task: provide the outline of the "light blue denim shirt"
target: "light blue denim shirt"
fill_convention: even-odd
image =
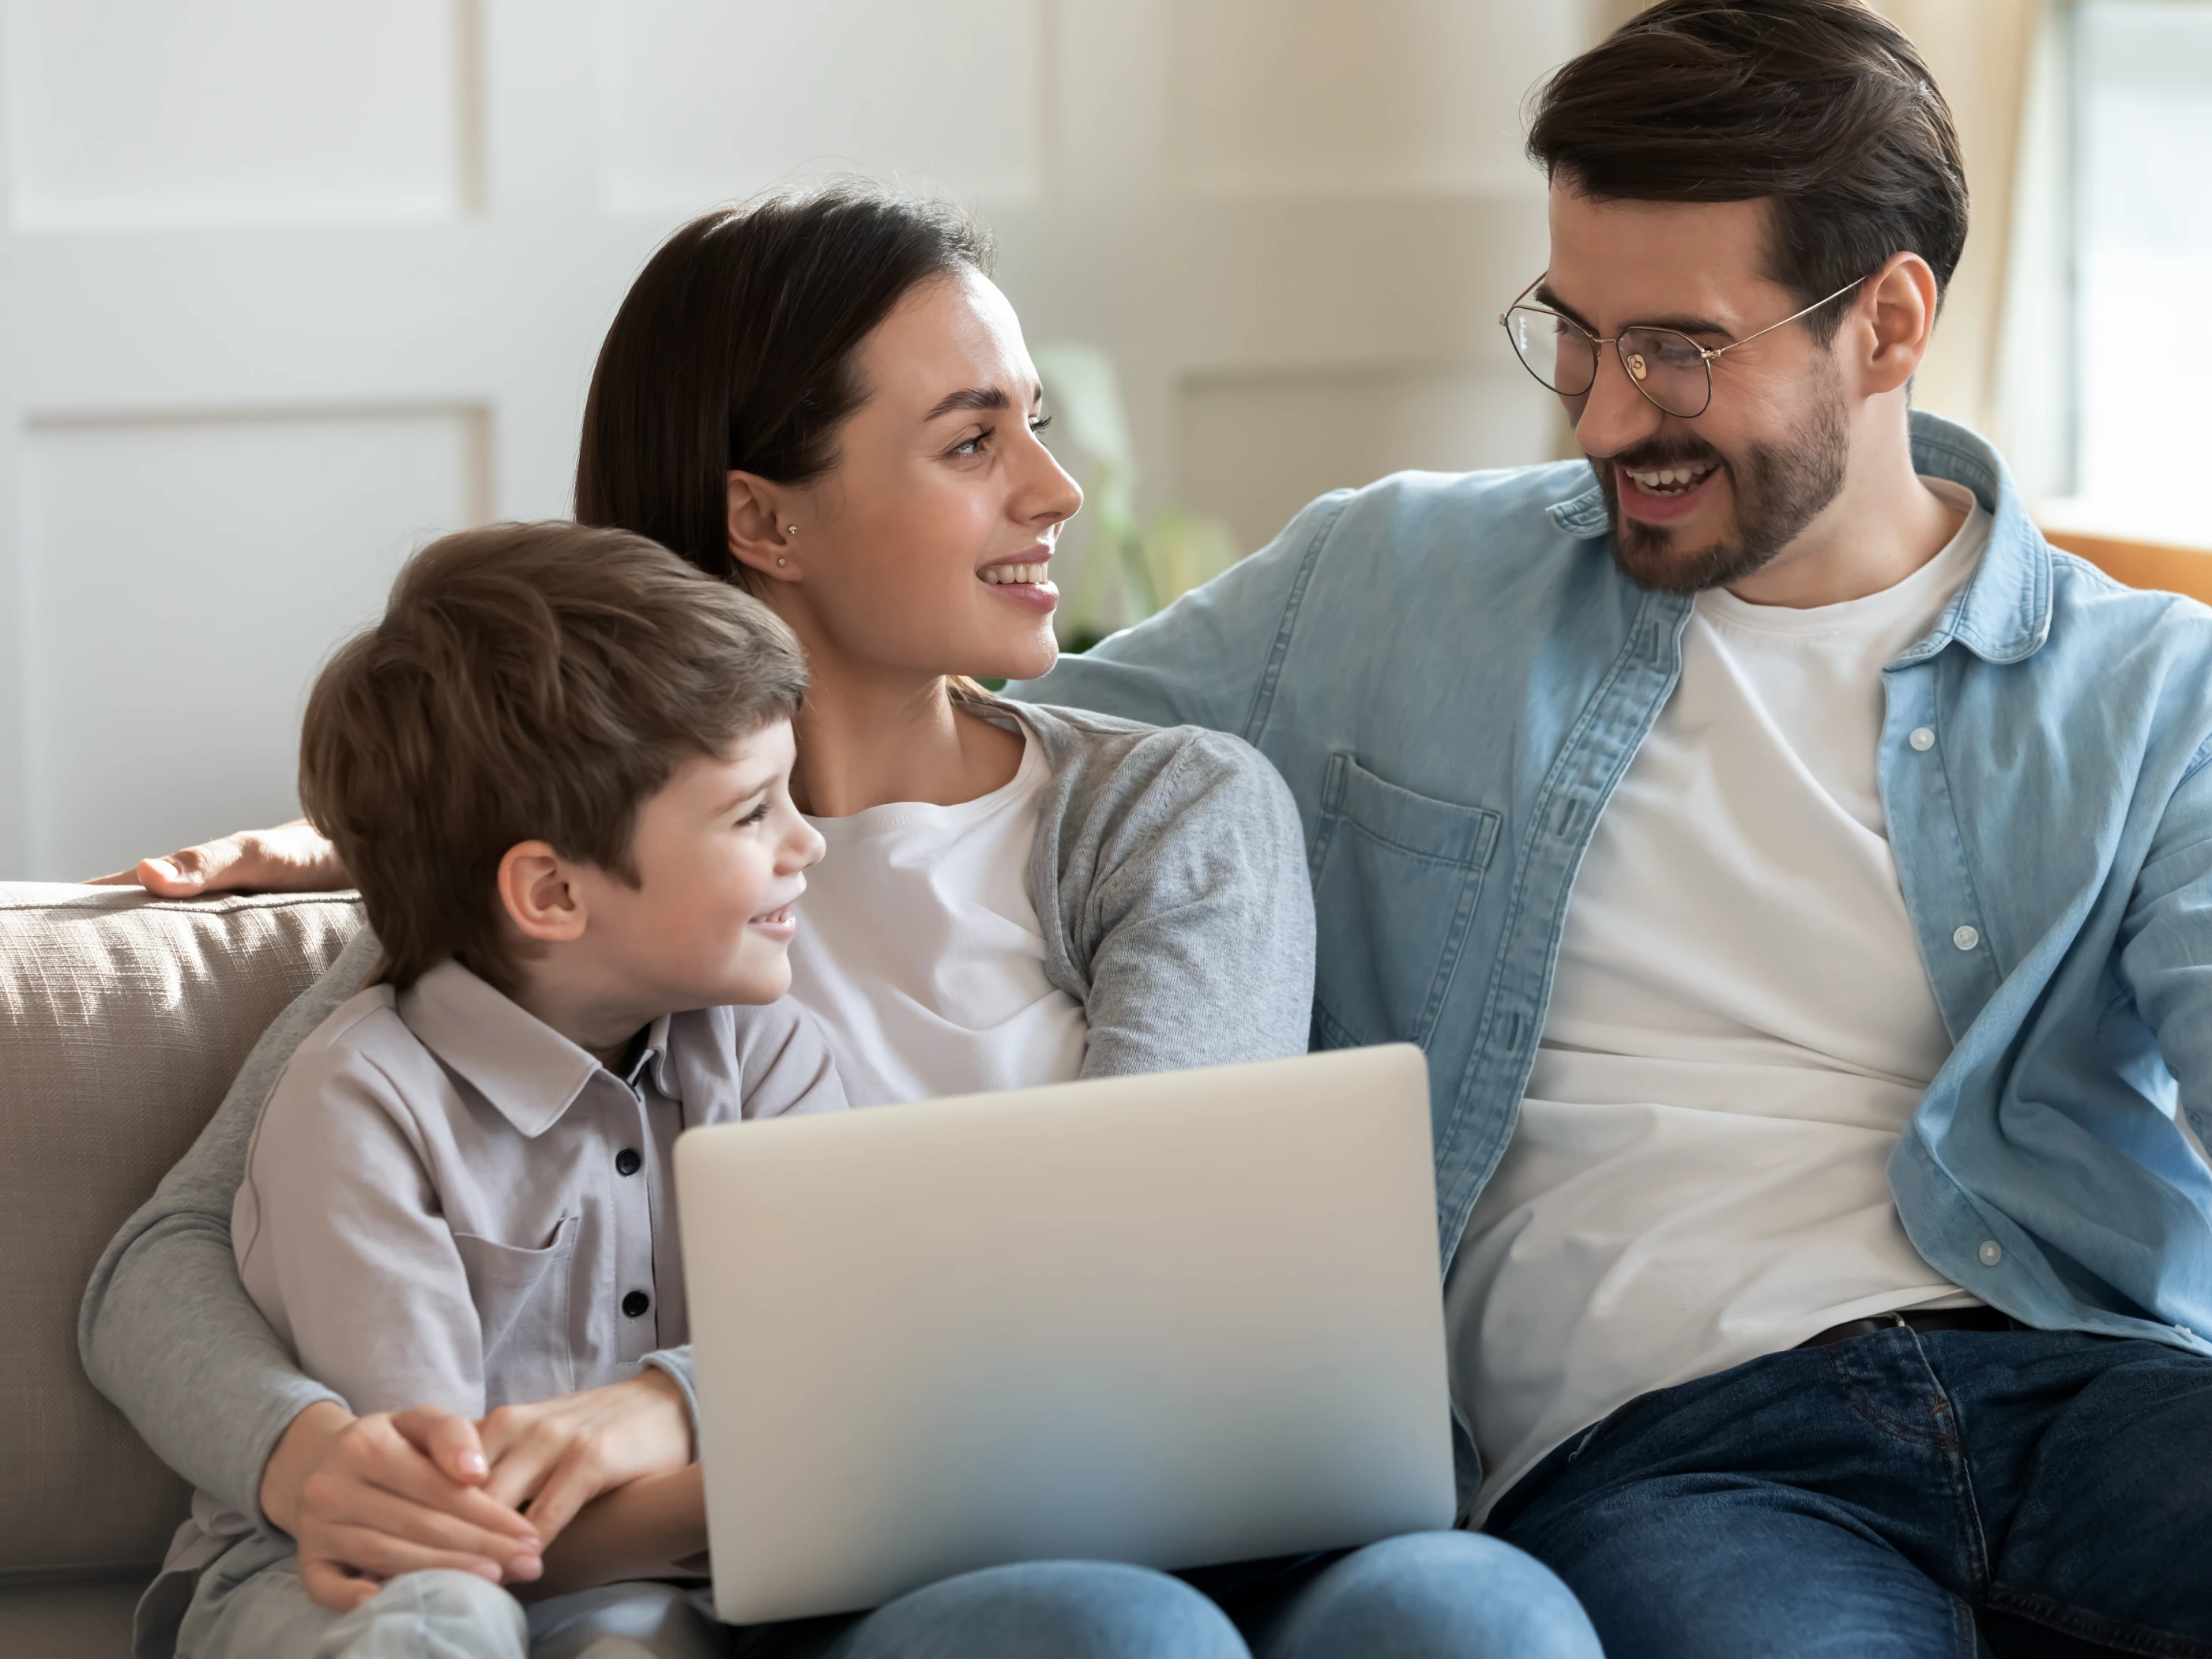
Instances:
[[[1892,1158],[1892,1189],[1913,1243],[1942,1275],[2032,1325],[2148,1338],[2212,1354],[2212,1174],[2189,1130],[2212,1127],[2212,610],[2172,595],[2127,590],[2043,541],[1992,447],[1963,428],[1916,412],[1911,427],[1917,471],[1968,486],[1995,518],[1984,562],[1929,635],[1887,666],[1879,773],[1896,866],[1924,964],[1955,1045]],[[1614,569],[1605,504],[1584,463],[1465,475],[1403,474],[1315,501],[1266,550],[1035,684],[1036,697],[1160,723],[1201,723],[1247,738],[1283,771],[1303,816],[1319,924],[1313,1041],[1320,1047],[1413,1040],[1429,1054],[1443,1262],[1513,1131],[1544,1019],[1572,882],[1601,811],[1676,683],[1690,599],[1638,589]]]

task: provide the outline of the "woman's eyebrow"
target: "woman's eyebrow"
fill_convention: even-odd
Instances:
[[[1003,388],[978,386],[961,389],[947,395],[928,411],[924,421],[933,421],[947,413],[963,410],[1005,410],[1011,406],[1011,400]]]

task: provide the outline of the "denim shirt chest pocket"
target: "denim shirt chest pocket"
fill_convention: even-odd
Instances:
[[[1434,1029],[1469,930],[1502,821],[1497,811],[1443,801],[1389,783],[1340,750],[1328,757],[1311,859],[1316,906],[1324,946],[1316,963],[1315,1046],[1334,1048],[1401,1041],[1425,1045]]]
[[[481,1328],[486,1410],[507,1403],[552,1398],[574,1390],[572,1267],[580,1218],[572,1214],[560,1222],[550,1245],[531,1249],[457,1231],[453,1235]]]

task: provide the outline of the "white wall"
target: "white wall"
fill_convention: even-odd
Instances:
[[[790,176],[860,167],[968,198],[999,232],[1002,278],[1035,342],[1075,337],[1105,346],[1121,363],[1151,495],[1222,514],[1255,544],[1306,497],[1406,465],[1460,467],[1540,459],[1553,441],[1552,409],[1504,353],[1493,316],[1542,263],[1541,191],[1518,155],[1522,96],[1583,37],[1583,6],[1461,0],[0,0],[0,878],[80,878],[185,841],[289,813],[296,716],[313,670],[342,632],[374,615],[397,561],[432,533],[488,518],[564,513],[583,393],[598,339],[641,258],[689,214]]]

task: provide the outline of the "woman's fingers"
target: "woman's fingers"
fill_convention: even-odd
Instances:
[[[133,870],[95,878],[90,884],[139,885],[161,897],[184,898],[223,891],[307,891],[335,890],[349,884],[348,875],[330,843],[305,820],[264,830],[242,832],[141,861]]]
[[[340,1522],[361,1519],[361,1510],[385,1494],[407,1504],[410,1513],[440,1518],[440,1522],[468,1528],[471,1535],[459,1547],[503,1557],[519,1547],[532,1547],[540,1540],[537,1527],[514,1507],[477,1487],[453,1482],[391,1419],[364,1419],[339,1446],[337,1458],[311,1474],[301,1492],[309,1512]],[[442,1526],[432,1541],[453,1548]]]
[[[374,1595],[383,1587],[380,1581],[357,1576],[337,1561],[301,1558],[298,1565],[302,1584],[311,1600],[328,1612],[348,1613]]]
[[[483,1486],[490,1471],[475,1423],[438,1408],[424,1407],[398,1413],[392,1419],[393,1429],[423,1454],[445,1477],[465,1488]]]
[[[520,1558],[538,1554],[540,1531],[526,1522],[521,1534],[480,1523],[478,1517],[463,1516],[445,1506],[386,1489],[362,1486],[345,1494],[340,1502],[315,1504],[313,1512],[319,1524],[310,1530],[319,1543],[352,1529],[366,1528],[390,1537],[396,1546],[482,1558],[503,1567]],[[376,1570],[374,1562],[357,1560],[340,1551],[326,1548],[320,1553],[335,1555],[365,1571]]]
[[[495,1583],[538,1577],[543,1564],[532,1557],[526,1574],[502,1573],[498,1563],[462,1552],[435,1550],[412,1544],[371,1527],[335,1528],[320,1546],[327,1553],[311,1557],[302,1549],[300,1570],[305,1589],[317,1604],[335,1612],[348,1612],[374,1595],[391,1578],[412,1571],[446,1570],[470,1572]]]

